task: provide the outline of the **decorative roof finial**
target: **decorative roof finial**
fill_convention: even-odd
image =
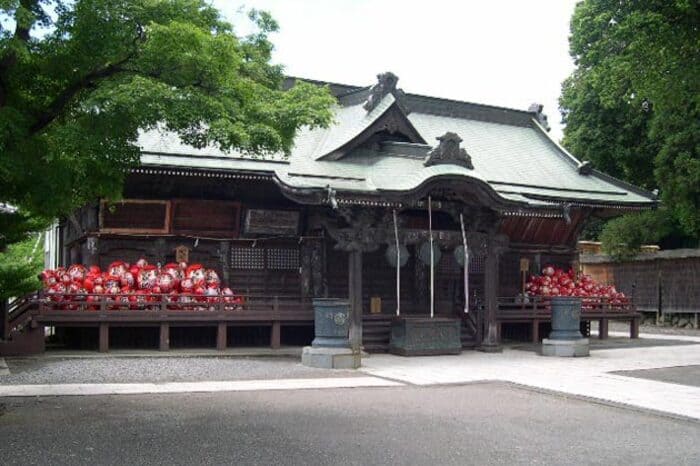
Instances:
[[[398,76],[391,72],[385,72],[377,75],[378,82],[371,87],[366,101],[363,107],[367,112],[371,112],[379,103],[386,94],[392,93],[397,100],[400,100],[403,95],[403,91],[397,88]]]
[[[471,158],[464,148],[459,147],[462,140],[456,133],[450,132],[446,132],[444,135],[436,138],[439,142],[439,145],[431,150],[426,157],[424,163],[424,167],[441,164],[455,164],[470,169],[474,169]]]
[[[546,131],[550,131],[551,127],[548,123],[548,118],[543,112],[543,105],[538,103],[533,103],[528,107],[528,112],[535,114],[537,121]]]
[[[591,174],[593,170],[593,166],[591,162],[589,161],[583,161],[581,162],[580,162],[577,168],[578,173],[582,175],[589,175]]]

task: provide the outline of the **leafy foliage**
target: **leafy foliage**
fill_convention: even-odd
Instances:
[[[631,214],[611,220],[606,225],[601,234],[602,248],[605,253],[618,260],[630,258],[636,256],[643,244],[655,243],[669,233],[673,225],[672,220],[668,218],[666,209]]]
[[[560,104],[566,125],[564,143],[570,150],[608,173],[649,189],[659,188],[662,200],[671,215],[657,215],[668,220],[665,231],[672,233],[668,228],[676,228],[677,232],[695,238],[700,236],[700,111],[700,3],[687,0],[650,0],[643,2],[622,2],[615,0],[587,0],[577,5],[571,24],[570,50],[578,69],[564,82]],[[620,239],[613,234],[632,234],[634,229],[621,227],[641,221],[638,215],[629,219],[610,223],[602,238]],[[625,242],[632,244],[636,239],[631,235]]]
[[[40,282],[37,277],[43,267],[43,234],[37,233],[30,235],[20,242],[10,245],[4,253],[0,255],[0,299],[6,299],[23,295],[40,287]]]
[[[96,198],[118,199],[127,170],[139,163],[138,132],[159,127],[177,133],[184,141],[196,147],[217,143],[224,151],[235,149],[257,155],[273,152],[288,152],[298,127],[330,124],[333,99],[328,90],[302,81],[287,91],[282,91],[282,67],[270,64],[272,45],[267,36],[278,27],[268,13],[252,11],[249,18],[258,26],[252,35],[240,38],[207,0],[1,0],[0,7],[0,201],[17,207],[26,217],[57,218]],[[7,244],[18,239],[18,231],[31,231],[33,226],[8,217],[0,222],[0,236]]]

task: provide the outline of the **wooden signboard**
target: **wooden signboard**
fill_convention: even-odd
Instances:
[[[184,245],[180,245],[175,248],[175,252],[176,262],[178,263],[185,262],[189,262],[189,255],[190,249]]]
[[[381,297],[377,297],[375,296],[370,298],[370,313],[373,314],[380,314],[382,309],[382,304]]]
[[[285,235],[297,235],[299,227],[299,211],[279,210],[253,209],[248,209],[246,213],[244,230],[246,234],[262,234]]]
[[[101,233],[125,233],[136,234],[140,233],[153,234],[161,234],[170,232],[168,223],[171,205],[169,201],[127,199],[110,204],[105,201],[100,202],[99,221]]]

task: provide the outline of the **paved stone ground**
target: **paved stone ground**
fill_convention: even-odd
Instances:
[[[613,373],[624,376],[632,377],[691,386],[700,387],[700,365],[694,365],[690,366],[674,367],[628,371],[618,371]]]
[[[63,359],[38,357],[39,358],[7,358],[10,374],[0,375],[0,385],[86,383],[103,383],[184,382],[301,378],[330,377],[350,377],[364,375],[353,371],[329,371],[302,366],[298,359],[286,358],[218,358],[214,357],[158,358],[143,357],[133,358],[124,357],[112,358],[71,358]]]
[[[497,383],[460,386],[261,392],[143,396],[50,397],[4,400],[4,414],[0,416],[0,457],[6,465],[63,464],[165,465],[194,464],[281,464],[285,465],[368,464],[444,465],[485,464],[529,465],[536,464],[571,464],[700,465],[700,424],[531,391]]]

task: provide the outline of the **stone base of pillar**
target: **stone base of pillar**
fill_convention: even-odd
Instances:
[[[491,344],[486,343],[482,343],[481,345],[475,348],[478,352],[479,351],[487,353],[499,353],[503,351],[503,347],[497,343]]]
[[[568,357],[585,357],[590,355],[589,340],[588,338],[579,338],[581,339],[561,340],[543,339],[542,344],[542,355],[545,356]]]
[[[349,348],[338,348],[316,347],[307,346],[303,348],[302,357],[302,364],[310,367],[330,369],[358,369],[361,365],[361,357],[360,353],[355,353]]]

